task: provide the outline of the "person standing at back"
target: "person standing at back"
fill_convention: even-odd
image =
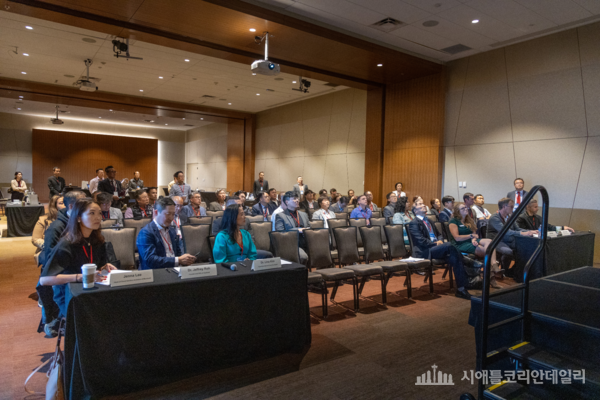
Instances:
[[[514,206],[513,211],[515,211],[519,206],[529,191],[524,190],[524,180],[521,178],[516,178],[514,181],[514,186],[515,190],[507,193],[506,197],[510,199],[514,202]]]
[[[254,181],[253,188],[253,193],[256,200],[260,199],[262,193],[267,192],[268,194],[269,190],[269,186],[268,182],[264,177],[264,172],[262,171],[258,173],[260,174],[258,179]]]
[[[50,192],[49,198],[51,198],[55,195],[60,195],[64,189],[65,185],[65,180],[60,176],[60,172],[61,172],[59,167],[53,167],[53,176],[48,178],[48,185]]]
[[[178,171],[173,175],[175,179],[175,184],[171,188],[169,192],[170,197],[174,198],[174,197],[178,196],[182,198],[184,204],[187,204],[191,195],[191,189],[190,185],[186,184],[184,181],[184,175],[182,171]]]
[[[105,171],[107,178],[100,182],[98,186],[98,190],[104,192],[112,194],[112,207],[121,209],[120,194],[122,191],[121,182],[116,179],[115,180],[117,171],[112,165],[105,167]]]
[[[99,181],[100,183],[104,178],[104,170],[100,168],[96,170],[96,172],[97,176],[89,181],[89,190],[92,195],[98,190]]]
[[[299,200],[302,200],[305,194],[308,189],[308,186],[304,184],[302,176],[298,176],[297,181],[298,182],[294,185],[293,190],[297,195]]]
[[[135,170],[134,174],[134,178],[129,181],[129,189],[130,191],[134,191],[139,190],[144,188],[144,184],[143,180],[140,179],[140,172]]]

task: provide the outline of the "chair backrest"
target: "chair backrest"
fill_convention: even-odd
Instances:
[[[349,265],[357,263],[360,259],[358,251],[357,234],[357,228],[354,226],[349,226],[334,228],[333,231],[336,240],[338,252],[338,261],[340,265]]]
[[[435,222],[431,223],[433,224],[438,232],[442,234],[443,238],[447,240],[448,241],[450,241],[450,236],[448,236],[444,226],[442,222]]]
[[[381,235],[382,244],[387,244],[387,238],[385,234],[385,232],[383,228],[386,224],[386,221],[384,217],[380,217],[376,218],[371,218],[371,226],[379,226],[381,227],[380,231]]]
[[[135,239],[137,242],[137,237],[142,228],[152,221],[152,219],[151,218],[147,218],[137,219],[128,218],[123,220],[123,224],[124,228],[136,228]],[[135,246],[135,250],[137,251],[137,243]]]
[[[206,238],[210,236],[211,225],[200,224],[196,225],[181,225],[182,236],[185,244],[186,254],[196,255],[199,254],[197,261],[204,262],[208,262],[211,257],[211,250],[208,245]]]
[[[439,221],[436,215],[432,214],[426,214],[426,216],[430,223],[433,224]]]
[[[256,222],[264,222],[264,218],[262,215],[259,215],[255,216],[246,216],[245,230],[250,231],[251,227],[250,224]]]
[[[210,236],[208,236],[207,240],[210,251],[210,258],[211,262],[214,262],[213,253],[214,246],[216,238],[216,236],[212,235]]]
[[[382,216],[381,213],[381,211],[372,211],[372,217],[378,218]]]
[[[349,215],[349,213],[347,212],[336,212],[335,215],[337,219],[348,219]]]
[[[274,257],[279,257],[285,260],[297,263],[300,263],[299,252],[299,232],[295,230],[285,232],[270,232],[271,248],[272,246]]]
[[[314,228],[309,230],[305,230],[304,233],[307,245],[308,253],[308,260],[307,267],[310,269],[314,268],[318,269],[334,267],[334,265],[329,246],[329,229],[316,229]]]
[[[206,215],[209,216],[214,217],[222,217],[224,213],[224,211],[206,211]]]
[[[324,221],[322,220],[310,220],[309,223],[310,228],[313,229],[320,229],[324,228]]]
[[[408,254],[404,241],[404,231],[402,223],[397,225],[385,225],[383,228],[385,232],[387,238],[389,258],[405,258]]]
[[[332,219],[328,220],[328,227],[330,231],[331,244],[331,248],[336,250],[337,246],[336,241],[332,231],[334,228],[348,226],[348,220],[346,219]]]
[[[193,216],[195,217],[189,217],[189,223],[192,225],[212,225],[212,221],[213,217],[209,216],[205,216],[197,217]]]
[[[136,266],[135,261],[135,252],[136,228],[123,228],[121,229],[102,229],[101,232],[107,242],[112,244],[115,254],[121,265],[121,269],[135,269]]]
[[[165,196],[169,196],[168,188],[163,188],[163,191]]]
[[[117,221],[116,219],[107,219],[102,221],[101,222],[101,228],[109,228],[113,226]]]
[[[412,257],[413,255],[413,238],[410,232],[410,228],[409,230],[408,227],[405,227],[405,231],[407,235],[409,243],[410,253]]]
[[[364,258],[366,263],[372,262],[376,260],[380,260],[385,258],[383,250],[383,244],[381,240],[381,236],[382,226],[375,226],[371,225],[358,228],[359,231],[362,238],[364,253]]]
[[[366,219],[362,218],[356,219],[352,218],[349,220],[350,226],[358,227],[357,228],[357,239],[358,247],[363,247],[362,237],[361,236],[359,232],[359,228],[362,227],[367,226],[366,223]]]
[[[354,205],[347,205],[347,209],[348,213],[351,213],[352,210],[356,208],[356,206]]]
[[[313,214],[319,209],[310,209],[309,208],[308,213],[309,220],[313,220],[312,219]]]
[[[446,240],[451,241],[451,237],[452,237],[451,233],[449,229],[449,221],[448,223],[447,221],[442,223],[443,228],[442,233],[448,239]]]
[[[250,232],[256,247],[259,250],[270,251],[271,243],[269,234],[272,228],[272,223],[268,221],[263,221],[259,222],[252,222],[250,225]]]

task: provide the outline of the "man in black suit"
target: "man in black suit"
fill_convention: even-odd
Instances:
[[[121,208],[121,203],[119,199],[119,194],[121,191],[121,182],[115,179],[117,170],[112,166],[107,166],[105,169],[105,173],[107,178],[101,181],[98,185],[98,191],[109,193],[113,196],[112,207]]]
[[[275,209],[269,202],[270,198],[267,192],[260,193],[259,202],[255,204],[252,208],[252,216],[258,216],[262,215],[264,221],[268,221],[267,217],[270,216]]]
[[[442,199],[442,204],[444,208],[440,211],[439,216],[439,221],[442,222],[449,222],[452,217],[454,206],[454,198],[451,196],[444,196]]]
[[[260,199],[260,197],[261,193],[265,192],[269,193],[269,186],[268,181],[264,179],[264,172],[260,171],[262,172],[259,172],[259,179],[254,181],[253,188],[253,193],[256,200]]]
[[[309,190],[306,191],[305,196],[305,200],[300,202],[300,210],[303,211],[309,215],[310,210],[316,211],[319,207],[317,201],[314,200],[314,192],[309,189]]]
[[[408,225],[408,231],[412,238],[412,256],[416,258],[435,259],[444,259],[453,269],[457,287],[456,297],[470,299],[471,296],[466,288],[468,281],[462,260],[462,256],[456,248],[449,242],[445,243],[437,238],[440,237],[434,225],[430,223],[426,217],[426,206],[421,203],[413,205],[413,213],[417,216]]]
[[[349,200],[347,196],[342,196],[338,197],[338,202],[333,204],[329,207],[329,210],[335,212],[333,213],[337,213],[348,212],[347,208],[348,202]]]
[[[55,195],[60,195],[65,187],[65,182],[64,178],[60,177],[60,167],[53,167],[53,176],[49,177],[47,183],[48,181],[48,186],[50,190],[50,199]]]
[[[277,209],[280,205],[280,203],[277,198],[277,190],[274,188],[270,188],[268,192],[270,201],[270,205],[273,209]]]
[[[519,216],[516,221],[517,226],[522,229],[529,230],[538,230],[542,224],[542,217],[537,214],[539,208],[537,200],[533,199],[526,207],[526,211]],[[547,224],[548,231],[556,231],[557,227],[549,223]],[[562,230],[567,230],[571,232],[575,231],[571,228],[567,226],[560,227],[557,228],[562,228]]]
[[[528,191],[523,190],[524,186],[524,180],[521,178],[515,178],[514,184],[515,190],[507,193],[506,197],[512,200],[514,204],[514,208],[513,211],[517,209],[526,195],[527,195]]]
[[[301,211],[298,211],[299,203],[297,193],[290,194],[287,192],[283,197],[282,201],[286,204],[287,209],[275,216],[275,230],[279,232],[298,231],[299,233],[299,256],[301,264],[306,264],[308,257],[307,252],[306,254],[307,246],[303,231],[305,229],[310,229],[309,219],[307,214]]]
[[[389,192],[386,197],[388,201],[388,205],[385,206],[383,210],[383,215],[385,219],[386,217],[386,221],[395,214],[395,210],[398,199],[397,194],[393,192]]]

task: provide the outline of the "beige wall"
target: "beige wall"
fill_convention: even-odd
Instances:
[[[517,176],[525,179],[527,189],[534,185],[544,185],[549,191],[551,208],[550,219],[553,224],[570,226],[579,229],[600,232],[600,22],[477,55],[448,63],[448,90],[446,100],[444,193],[459,198],[467,191],[484,194],[488,203],[494,203],[513,188],[513,181]],[[600,261],[600,238],[597,234],[595,258]],[[467,188],[458,188],[458,181],[467,181]]]
[[[186,182],[190,184],[194,190],[198,188],[211,191],[227,187],[227,131],[228,125],[221,123],[214,123],[187,131],[186,140],[186,161],[187,170]]]
[[[354,89],[347,89],[337,92],[321,96],[259,113],[256,119],[256,147],[255,180],[259,171],[264,171],[270,187],[274,187],[280,191],[292,189],[299,175],[303,176],[305,184],[315,192],[323,188],[335,188],[341,192],[346,193],[348,189],[354,189],[358,194],[364,191],[365,138],[366,126],[366,91]]]
[[[98,140],[102,140],[102,134],[152,138],[158,139],[158,184],[166,186],[171,179],[172,173],[178,169],[183,169],[184,163],[181,156],[184,152],[185,146],[185,132],[176,130],[150,128],[69,120],[65,120],[64,125],[52,125],[48,118],[44,117],[7,113],[0,113],[0,182],[6,183],[13,179],[15,170],[22,171],[26,182],[31,182],[32,174],[32,129],[46,129],[77,132],[83,133],[98,134]],[[89,180],[95,176],[95,171],[89,171]],[[53,173],[49,170],[48,177]],[[41,187],[33,190],[40,191]]]

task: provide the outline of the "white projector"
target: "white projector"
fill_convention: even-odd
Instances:
[[[99,88],[93,82],[84,80],[80,82],[80,90],[84,91],[93,92],[97,90]]]
[[[267,60],[257,60],[252,63],[251,67],[251,71],[258,74],[272,76],[280,74],[280,64],[273,63]]]

